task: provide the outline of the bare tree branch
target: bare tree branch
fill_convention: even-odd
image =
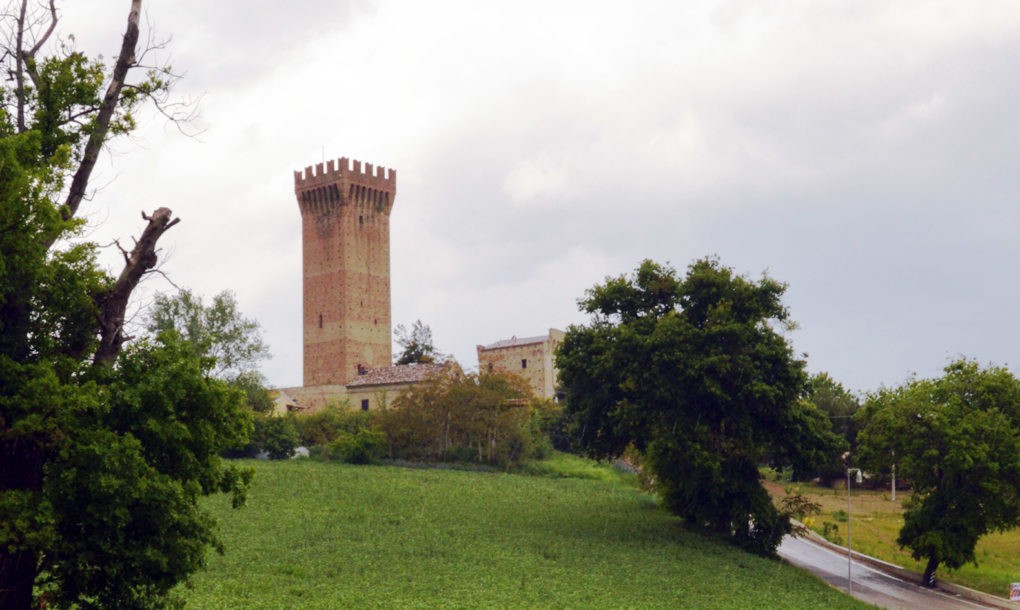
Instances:
[[[25,87],[24,62],[25,58],[21,51],[23,44],[25,28],[25,22],[28,0],[22,0],[19,14],[16,21],[17,25],[14,54],[15,58],[15,68],[17,111],[16,119],[18,133],[26,131],[25,114],[25,110],[27,99]]]
[[[123,343],[130,338],[124,333],[125,315],[131,294],[144,274],[157,265],[158,258],[156,248],[157,241],[166,231],[179,222],[180,218],[172,218],[172,212],[167,208],[158,208],[150,217],[143,212],[141,217],[149,222],[127,258],[125,266],[112,288],[97,299],[97,305],[99,309],[100,343],[93,360],[95,365],[110,366],[119,354]]]
[[[89,179],[97,161],[99,153],[102,148],[128,72],[135,61],[135,52],[139,35],[139,20],[142,0],[131,0],[131,7],[121,49],[114,67],[111,81],[108,87],[96,120],[96,124],[85,147],[81,162],[73,178],[62,214],[65,219],[73,217],[85,195]]]
[[[172,286],[179,291],[183,289],[174,282],[166,272],[159,268],[155,268],[150,271],[150,273],[157,274],[161,276]]]
[[[50,0],[49,4],[50,20],[49,26],[44,34],[39,39],[33,47],[26,52],[26,56],[33,58],[50,37],[55,29],[58,21],[58,19],[55,0]]]

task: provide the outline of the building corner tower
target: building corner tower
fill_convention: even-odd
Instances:
[[[392,357],[390,283],[389,219],[396,191],[396,172],[345,158],[295,171],[295,191],[302,219],[303,265],[303,386],[343,385],[355,378],[360,369],[390,366]]]

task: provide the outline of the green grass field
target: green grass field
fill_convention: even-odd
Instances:
[[[895,542],[903,525],[902,502],[909,496],[909,492],[899,492],[897,501],[893,502],[888,491],[857,490],[852,490],[851,524],[852,544],[854,550],[907,568],[919,573],[923,572],[925,562],[912,559],[909,550],[901,550]],[[967,564],[954,572],[943,567],[939,567],[938,578],[990,593],[1001,597],[1008,596],[1010,583],[1020,581],[1020,529],[991,534],[980,539],[975,551],[977,564]],[[822,513],[809,519],[809,523],[816,532],[822,533],[824,522],[836,524],[840,544],[846,545],[846,524],[847,499],[844,487],[836,490],[803,484],[800,491],[822,504]],[[782,495],[782,485],[770,484],[770,491],[777,497]]]
[[[765,608],[857,608],[864,607],[807,574],[778,562],[751,556],[705,536],[687,532],[649,496],[623,480],[612,470],[563,455],[527,474],[328,464],[310,461],[250,462],[257,474],[246,507],[233,511],[226,498],[214,498],[207,504],[220,523],[227,554],[210,556],[209,567],[193,579],[193,588],[182,591],[191,608]]]

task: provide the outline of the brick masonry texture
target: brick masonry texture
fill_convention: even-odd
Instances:
[[[295,192],[302,218],[303,262],[303,325],[304,347],[303,386],[343,385],[356,377],[360,366],[366,368],[389,367],[392,358],[391,331],[389,231],[389,219],[396,192],[396,172],[343,158],[295,172]]]

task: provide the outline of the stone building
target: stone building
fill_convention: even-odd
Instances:
[[[391,365],[391,329],[389,219],[396,192],[396,171],[342,158],[295,172],[295,191],[302,219],[303,265],[303,329],[304,345],[303,386],[343,385],[355,377],[361,369],[384,367]]]
[[[430,377],[451,369],[456,365],[441,363],[398,365],[368,369],[349,382],[346,386],[348,400],[353,408],[364,410],[377,409],[387,404],[409,387]]]
[[[547,335],[524,338],[513,337],[487,345],[478,345],[476,349],[479,363],[479,371],[503,371],[516,374],[527,380],[536,396],[555,399],[557,390],[557,370],[555,366],[555,349],[563,339],[565,332],[555,329],[550,329]]]
[[[352,408],[375,409],[444,365],[418,365],[392,366],[392,339],[390,283],[390,235],[389,220],[396,193],[396,171],[342,157],[294,172],[294,189],[302,220],[303,268],[303,386],[278,389],[273,399],[279,411],[314,411],[333,401],[347,400]],[[480,370],[505,370],[525,377],[537,396],[556,398],[556,372],[553,353],[565,333],[551,328],[547,336],[505,340],[477,348]]]
[[[396,193],[396,171],[343,157],[294,172],[295,194],[302,218],[303,272],[303,386],[280,390],[302,409],[317,410],[332,400],[348,398],[347,384],[368,371],[390,367],[392,358],[390,275],[390,216]]]

